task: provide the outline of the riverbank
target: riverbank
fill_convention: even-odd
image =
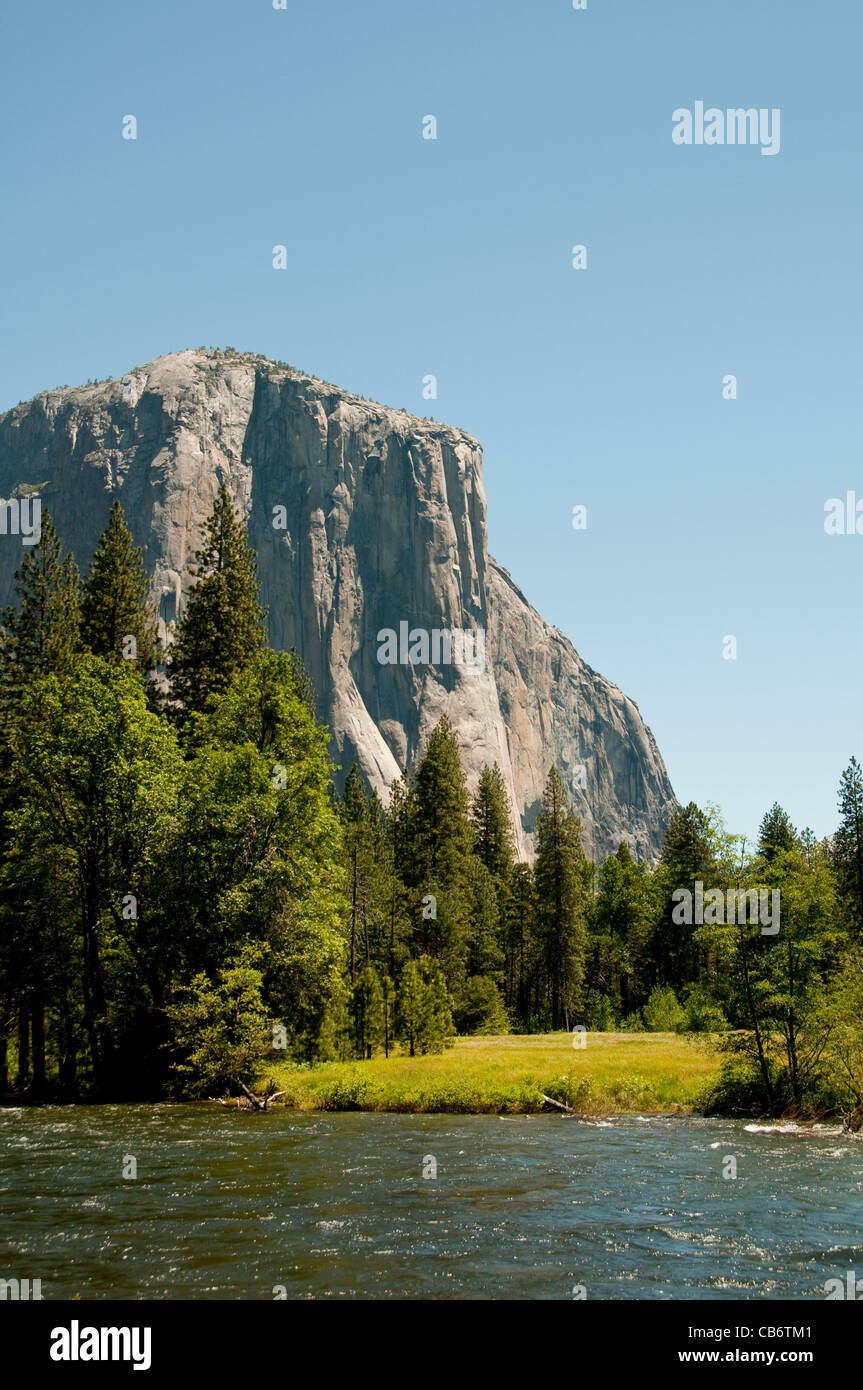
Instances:
[[[400,1054],[363,1061],[335,1062],[305,1066],[286,1063],[268,1068],[261,1078],[261,1089],[271,1075],[285,1104],[301,1110],[357,1110],[400,1113],[525,1114],[542,1112],[546,1095],[585,1115],[641,1111],[647,1113],[685,1113],[697,1108],[709,1084],[716,1079],[721,1059],[707,1044],[672,1034],[589,1033],[584,1048],[574,1048],[571,1033],[458,1038],[446,1052],[411,1058]]]

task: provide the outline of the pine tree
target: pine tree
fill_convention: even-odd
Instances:
[[[712,862],[712,848],[708,817],[695,803],[691,802],[673,815],[666,831],[663,847],[662,862],[672,866],[680,873],[682,882],[701,877]]]
[[[427,1030],[430,1005],[428,990],[417,962],[411,959],[406,962],[399,985],[396,1000],[396,1029],[399,1039],[408,1045],[409,1055],[413,1057],[424,1038]]]
[[[531,1032],[532,1012],[536,997],[536,977],[535,964],[536,924],[534,882],[531,867],[524,862],[514,865],[507,907],[506,930],[506,980],[505,999],[527,1031]]]
[[[371,1060],[375,1048],[385,1042],[386,1031],[385,1006],[382,983],[374,967],[367,966],[359,974],[351,993],[352,1032],[356,1056]]]
[[[195,579],[168,663],[172,696],[179,704],[178,717],[181,723],[188,714],[206,711],[211,697],[223,693],[236,673],[249,665],[261,650],[265,639],[265,621],[259,598],[256,557],[247,540],[246,528],[236,513],[226,486],[221,484],[206,530],[204,545],[196,553],[192,572]]]
[[[474,852],[497,880],[507,883],[512,871],[515,853],[511,810],[501,770],[496,762],[491,768],[484,765],[472,803],[471,817],[474,829]]]
[[[454,1032],[450,999],[444,974],[438,962],[423,954],[418,960],[408,960],[403,971],[396,999],[396,1034],[408,1047],[410,1055],[440,1052],[448,1045]]]
[[[390,853],[385,830],[383,810],[377,797],[367,795],[358,768],[353,764],[346,780],[344,796],[338,808],[343,829],[347,875],[347,890],[351,905],[349,941],[349,978],[352,983],[359,967],[373,965],[381,971],[391,967],[391,941],[393,884],[389,863]]]
[[[26,553],[16,577],[17,607],[7,609],[0,632],[0,772],[0,855],[5,854],[10,815],[17,802],[17,793],[10,780],[11,763],[10,740],[19,721],[22,701],[32,682],[48,675],[68,676],[80,654],[79,625],[79,573],[71,553],[62,560],[60,540],[48,512],[44,512],[39,544]],[[34,1093],[38,1093],[45,1079],[45,995],[48,964],[44,914],[22,910],[17,917],[15,949],[6,952],[0,971],[0,995],[17,998],[18,1084],[22,1087],[32,1075]]]
[[[611,1009],[626,1016],[643,1004],[650,993],[648,947],[652,918],[655,914],[655,902],[647,866],[635,862],[626,843],[621,843],[616,853],[607,856],[599,873],[599,891],[593,906],[590,940],[590,984],[598,993],[609,1000]]]
[[[569,1029],[575,1012],[581,1006],[586,954],[586,924],[584,906],[584,856],[581,844],[581,822],[568,805],[563,784],[556,769],[552,768],[547,781],[536,829],[537,854],[535,868],[538,927],[544,951],[546,997],[552,1030]]]
[[[101,537],[84,584],[81,608],[81,630],[83,642],[93,653],[116,665],[126,661],[144,676],[156,666],[155,616],[147,602],[148,583],[139,548],[135,546],[121,503],[117,498],[112,506],[107,527]]]
[[[839,793],[840,824],[835,835],[833,858],[840,889],[857,931],[863,930],[863,769],[853,756],[841,779]]]
[[[448,717],[444,715],[430,735],[425,754],[416,772],[414,790],[412,857],[415,871],[414,882],[453,882],[462,869],[464,857],[470,850],[473,836],[468,813],[468,793],[459,755],[458,741]]]
[[[686,889],[694,894],[697,880],[709,885],[715,866],[715,846],[709,815],[691,802],[672,816],[665,834],[662,858],[658,874],[661,902],[651,943],[654,983],[671,986],[678,997],[682,997],[687,986],[697,977],[699,956],[696,938],[692,925],[675,921],[672,895],[675,890]]]
[[[424,978],[427,993],[426,998],[425,1025],[420,1041],[421,1051],[436,1053],[449,1046],[455,1030],[453,1025],[450,999],[444,974],[439,963],[428,957],[420,957],[419,966]]]
[[[791,850],[796,844],[796,832],[788,815],[778,803],[775,802],[763,818],[759,830],[758,852],[769,862],[774,859],[777,853]]]
[[[467,864],[465,890],[467,905],[466,942],[467,951],[466,966],[468,976],[479,975],[491,977],[497,986],[503,987],[505,961],[502,938],[501,916],[493,876],[484,863],[474,856]]]
[[[60,540],[50,516],[46,511],[42,516],[41,537],[38,546],[27,552],[16,576],[17,607],[7,609],[3,623],[0,663],[4,707],[7,712],[18,702],[27,686],[35,679],[52,674],[63,676],[70,672],[80,651],[80,582],[77,567],[71,553],[62,560]]]

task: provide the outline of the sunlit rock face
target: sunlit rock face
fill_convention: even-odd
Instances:
[[[584,663],[566,638],[537,615],[510,576],[489,557],[479,442],[460,430],[372,403],[261,357],[202,349],[165,356],[108,383],[44,393],[0,417],[0,497],[37,493],[84,569],[118,495],[148,567],[163,636],[183,610],[189,567],[219,485],[224,480],[249,522],[274,647],[298,649],[314,681],[340,784],[354,760],[383,798],[403,767],[415,765],[429,732],[445,712],[456,730],[472,788],[484,763],[498,762],[509,786],[520,852],[529,858],[543,784],[552,765],[560,771],[583,823],[586,852],[600,858],[624,840],[639,857],[655,860],[675,799],[659,752],[633,701]],[[0,534],[0,603],[12,602],[15,572],[25,552],[21,537]]]

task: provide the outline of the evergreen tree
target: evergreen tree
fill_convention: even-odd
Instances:
[[[262,996],[263,977],[260,968],[260,953],[251,945],[238,952],[237,958],[220,971],[216,985],[203,974],[196,975],[190,986],[179,988],[166,1011],[173,1026],[176,1050],[179,1055],[172,1068],[176,1076],[183,1079],[186,1095],[201,1096],[228,1087],[246,1095],[254,1081],[258,1065],[272,1050],[272,1019],[268,1016]]]
[[[425,1015],[425,1028],[421,1040],[421,1049],[423,1053],[429,1052],[436,1053],[449,1046],[455,1030],[453,1025],[450,998],[443,970],[438,962],[428,957],[422,957],[419,963],[424,976],[427,995],[427,1005]]]
[[[72,554],[63,558],[59,538],[49,513],[43,513],[39,545],[26,551],[15,580],[18,607],[7,608],[0,631],[0,855],[6,851],[9,817],[17,804],[10,744],[26,693],[34,681],[51,675],[66,676],[72,671],[79,649],[79,576]],[[49,969],[45,917],[32,902],[20,906],[14,943],[0,958],[0,1013],[5,1019],[14,1014],[18,1037],[18,1086],[23,1087],[32,1079],[34,1095],[40,1091],[45,1077],[45,1013],[46,973]],[[0,1029],[0,1046],[5,1047],[5,1035]]]
[[[90,651],[114,664],[125,661],[144,676],[156,666],[155,617],[147,601],[148,583],[139,548],[135,547],[120,500],[116,498],[111,509],[108,525],[101,537],[84,584],[81,607],[81,632],[83,641]]]
[[[429,994],[418,963],[410,958],[405,965],[399,985],[396,1001],[396,1033],[400,1040],[407,1045],[411,1057],[415,1056],[426,1034],[430,1007]]]
[[[350,939],[350,980],[354,980],[356,968],[356,950],[362,879],[361,856],[366,836],[367,821],[364,786],[355,762],[347,777],[341,811],[349,862],[349,881],[348,888],[351,900]]]
[[[375,1048],[384,1042],[386,1030],[384,995],[380,978],[373,967],[367,966],[359,973],[351,995],[352,1030],[355,1050],[359,1057],[369,1059],[373,1056]]]
[[[447,716],[443,716],[429,737],[425,754],[417,769],[414,786],[413,827],[413,857],[416,881],[450,881],[461,870],[465,853],[469,852],[472,836],[468,813],[468,794],[460,759],[457,739]]]
[[[256,557],[247,540],[246,528],[236,513],[226,486],[222,483],[205,530],[204,544],[196,553],[192,572],[195,579],[168,663],[172,697],[179,702],[178,716],[181,722],[190,713],[203,713],[208,707],[211,698],[225,691],[236,673],[250,665],[264,644],[265,622],[259,599]]]
[[[653,983],[672,986],[678,998],[683,995],[687,986],[697,978],[699,964],[698,945],[693,924],[675,921],[673,893],[684,888],[694,895],[696,882],[709,883],[716,877],[716,844],[709,815],[690,802],[686,807],[674,813],[666,831],[657,881],[661,904],[651,942]]]
[[[174,974],[186,980],[201,969],[211,978],[245,941],[265,941],[269,947],[264,966],[264,999],[287,1029],[292,1053],[314,1059],[328,1004],[337,990],[345,957],[344,849],[341,823],[331,803],[328,735],[296,692],[291,654],[267,651],[234,676],[229,687],[199,720],[194,754],[185,764],[176,844],[170,847],[163,891],[176,922],[171,944]]]
[[[512,872],[515,852],[511,810],[501,770],[496,762],[490,769],[486,764],[482,770],[472,804],[471,817],[474,829],[474,852],[493,876],[501,883],[507,883]]]
[[[778,803],[775,802],[763,818],[759,830],[758,850],[763,858],[770,862],[779,853],[793,848],[796,841],[796,832],[788,815]]]
[[[449,981],[454,982],[463,967],[467,915],[466,874],[473,838],[465,777],[460,763],[457,739],[448,718],[444,715],[429,737],[427,748],[417,770],[404,812],[405,849],[404,872],[406,885],[415,891],[418,946],[420,954],[432,954],[442,961]],[[421,910],[421,900],[431,894],[436,904],[434,916]]]
[[[0,644],[0,671],[4,709],[7,717],[32,680],[52,674],[63,676],[71,671],[80,650],[80,579],[71,553],[63,559],[59,538],[50,515],[45,511],[42,518],[40,543],[25,554],[14,583],[19,605],[6,610]]]
[[[316,691],[310,675],[296,648],[292,646],[290,653],[294,670],[294,683],[297,695],[306,705],[312,715],[316,717],[317,707]]]
[[[839,792],[840,825],[834,837],[833,853],[834,863],[841,893],[856,932],[863,930],[863,770],[854,756],[842,776]]]
[[[344,835],[347,890],[351,905],[349,929],[349,966],[351,983],[361,965],[392,969],[391,910],[394,887],[392,883],[382,807],[377,797],[367,795],[358,768],[353,764],[346,780],[344,796],[339,806]]]
[[[381,1017],[383,1028],[383,1039],[384,1055],[388,1059],[395,1036],[395,1019],[396,991],[392,980],[388,974],[384,973],[381,978],[381,989],[382,993],[381,1008]]]
[[[475,857],[467,863],[465,888],[467,907],[465,928],[466,970],[468,976],[479,975],[491,977],[497,987],[503,987],[505,958],[502,941],[503,933],[494,877],[481,860]]]
[[[530,1031],[537,995],[536,960],[536,918],[533,874],[529,864],[519,863],[514,866],[511,881],[511,890],[507,899],[506,933],[505,999],[526,1031]]]
[[[563,784],[556,769],[552,768],[548,777],[536,829],[537,853],[535,871],[538,928],[544,954],[545,992],[551,1029],[569,1028],[582,1002],[586,947],[584,856],[581,844],[581,822],[568,805]]]
[[[502,1035],[509,1032],[509,1019],[499,991],[493,980],[477,974],[467,980],[458,1000],[455,1016],[460,1033],[483,1035]]]
[[[612,1010],[625,1016],[637,1010],[645,1001],[650,991],[649,939],[655,905],[652,881],[646,865],[637,863],[625,843],[621,843],[616,853],[607,856],[599,873],[599,890],[593,908],[590,936],[589,988],[608,998]]]

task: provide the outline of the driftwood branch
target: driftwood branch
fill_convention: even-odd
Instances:
[[[544,1094],[543,1095],[543,1110],[548,1110],[570,1114],[578,1113],[570,1107]]]
[[[248,1100],[254,1109],[261,1111],[266,1108],[266,1102],[255,1096],[252,1092],[239,1077],[234,1077],[234,1082]]]
[[[859,1133],[863,1127],[863,1104],[851,1112],[845,1115],[843,1127],[844,1132]]]
[[[234,1081],[238,1088],[256,1111],[265,1111],[270,1104],[286,1094],[285,1089],[277,1092],[269,1090],[261,1097],[256,1096],[245,1084],[240,1078],[235,1076]],[[270,1086],[275,1085],[271,1079]]]

